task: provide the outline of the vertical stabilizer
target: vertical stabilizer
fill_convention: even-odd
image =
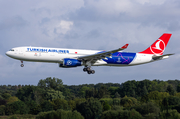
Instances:
[[[153,43],[150,47],[143,51],[138,53],[149,54],[162,55],[165,49],[165,47],[166,47],[169,40],[172,34],[166,33],[164,33],[160,38]]]

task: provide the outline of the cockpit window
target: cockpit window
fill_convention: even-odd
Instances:
[[[9,51],[14,51],[14,49],[10,49]]]

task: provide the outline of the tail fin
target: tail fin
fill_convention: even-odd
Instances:
[[[162,55],[165,49],[165,47],[166,47],[169,40],[172,34],[164,33],[160,38],[153,43],[150,47],[145,50],[141,52],[138,53],[150,54],[161,55]]]

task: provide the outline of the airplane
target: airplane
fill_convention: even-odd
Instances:
[[[26,47],[17,47],[13,48],[6,52],[6,55],[10,57],[21,61],[21,65],[19,66],[23,67],[24,66],[23,61],[41,62],[58,63],[60,67],[65,68],[69,68],[81,66],[84,66],[83,71],[88,73],[89,74],[94,74],[95,72],[96,71],[91,69],[92,66],[115,66],[119,67],[124,66],[131,66],[143,64],[153,62],[155,61],[164,59],[169,58],[169,56],[174,54],[167,54],[163,55],[166,46],[172,34],[166,33],[165,33],[149,47],[145,50],[141,52],[135,53],[127,52],[123,52],[121,51],[127,48],[129,44],[125,44],[123,47],[113,50],[108,51],[100,50],[84,50],[76,49],[58,48],[38,47],[30,47],[32,46]]]

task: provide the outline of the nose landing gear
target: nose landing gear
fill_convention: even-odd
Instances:
[[[94,74],[95,72],[95,70],[91,70],[91,68],[89,67],[85,67],[84,66],[83,71],[88,73],[89,74]]]
[[[19,66],[24,67],[23,61],[21,61],[21,65]]]

